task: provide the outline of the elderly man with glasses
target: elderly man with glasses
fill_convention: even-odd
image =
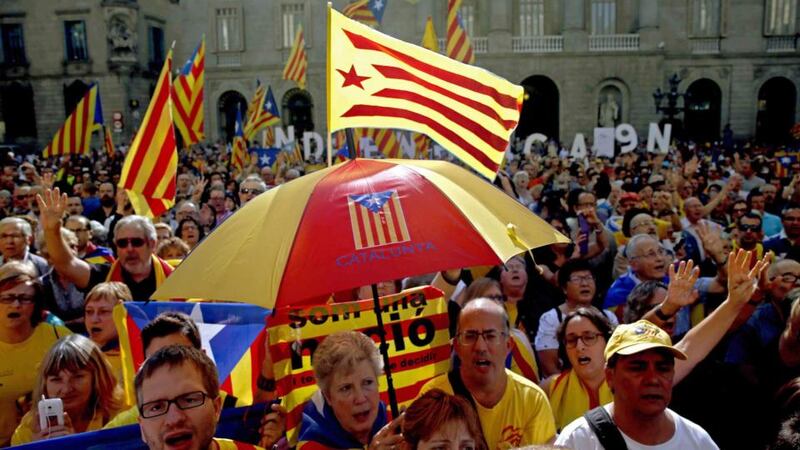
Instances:
[[[134,300],[147,300],[164,280],[173,270],[171,266],[154,254],[157,242],[155,227],[148,218],[135,215],[127,216],[119,220],[114,229],[114,241],[117,251],[117,260],[111,265],[104,265],[91,264],[81,259],[69,250],[61,235],[61,225],[66,207],[67,197],[57,189],[45,191],[44,196],[38,196],[37,201],[40,211],[40,221],[53,266],[61,275],[70,280],[80,289],[87,291],[99,283],[106,281],[117,281],[126,284],[131,291]]]
[[[480,298],[468,302],[459,314],[455,346],[455,352],[460,363],[448,373],[434,378],[423,387],[420,394],[436,388],[448,393],[462,396],[476,407],[488,449],[508,448],[552,442],[555,436],[555,424],[551,408],[544,392],[537,385],[505,368],[505,361],[511,349],[510,329],[508,315],[502,305],[492,299]]]
[[[239,195],[240,203],[242,207],[257,196],[265,192],[267,189],[266,183],[257,175],[250,175],[241,184],[239,188]]]
[[[644,281],[662,281],[668,284],[667,269],[672,260],[668,253],[663,249],[657,239],[646,233],[632,237],[625,248],[629,266],[627,273],[613,282],[606,296],[603,307],[614,311],[620,322],[622,321],[626,300],[631,291],[639,284]],[[670,318],[666,317],[661,320],[667,320]]]

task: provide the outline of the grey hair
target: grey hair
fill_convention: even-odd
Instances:
[[[635,255],[639,245],[645,241],[655,241],[658,245],[658,240],[652,236],[647,234],[642,234],[631,237],[626,246],[626,255],[629,261],[633,257],[639,255]]]
[[[18,217],[7,217],[0,220],[0,227],[9,224],[14,224],[18,226],[26,237],[26,238],[30,238],[33,234],[32,229],[30,223],[23,219]]]
[[[148,240],[153,241],[157,241],[157,235],[155,227],[149,219],[143,216],[135,215],[132,215],[121,218],[114,227],[114,235],[117,235],[122,228],[129,227],[133,227],[143,232]]]
[[[243,180],[241,184],[247,183],[250,182],[257,183],[259,188],[260,189],[264,191],[268,190],[267,189],[267,185],[259,175],[250,175]]]
[[[644,281],[635,287],[630,293],[627,298],[627,307],[624,314],[624,323],[633,323],[641,319],[648,312],[653,308],[649,303],[658,289],[668,290],[668,286],[664,283],[660,281]]]

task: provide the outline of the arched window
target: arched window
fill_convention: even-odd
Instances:
[[[18,82],[14,82],[2,88],[2,112],[5,125],[6,133],[5,137],[7,142],[17,142],[18,138],[33,138],[37,137],[35,110],[34,106],[33,89],[29,84],[25,84]]]
[[[295,129],[295,137],[301,136],[304,131],[314,131],[313,114],[313,99],[308,91],[298,88],[292,88],[283,97],[282,105],[284,121],[285,125],[293,125]]]
[[[758,108],[756,128],[756,138],[761,142],[778,144],[788,142],[790,129],[795,122],[795,104],[797,97],[797,91],[793,82],[783,77],[775,77],[766,81],[758,91]]]
[[[519,124],[515,133],[518,138],[524,138],[533,133],[541,133],[550,138],[559,139],[559,91],[554,82],[548,77],[540,75],[535,75],[527,78],[521,83],[525,90],[524,99]]]
[[[226,142],[232,142],[235,131],[235,125],[237,113],[237,108],[241,113],[243,121],[246,120],[247,102],[244,96],[239,92],[231,90],[227,91],[220,95],[218,103],[218,120],[220,135],[224,138]]]
[[[77,104],[84,96],[89,89],[89,85],[80,80],[76,80],[67,86],[64,86],[63,96],[64,94],[65,117],[72,113]]]

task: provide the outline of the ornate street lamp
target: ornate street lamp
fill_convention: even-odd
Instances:
[[[675,116],[681,113],[686,109],[689,98],[689,94],[685,92],[680,94],[678,87],[681,81],[680,77],[675,73],[668,79],[669,87],[669,92],[663,93],[660,87],[654,91],[653,96],[657,113],[663,113],[666,117],[666,121],[672,123],[676,122]],[[683,105],[678,106],[678,100],[683,97]],[[662,106],[663,98],[667,98],[667,102],[666,106]]]

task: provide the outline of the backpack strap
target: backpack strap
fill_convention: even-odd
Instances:
[[[474,399],[467,389],[462,380],[460,374],[459,369],[455,368],[448,372],[448,379],[455,395],[465,399],[471,404],[477,416],[477,406]],[[489,448],[482,435],[481,438],[483,444],[482,448]]]
[[[584,416],[590,428],[595,434],[603,447],[607,450],[627,450],[627,446],[620,431],[606,410],[602,405],[586,412]]]

